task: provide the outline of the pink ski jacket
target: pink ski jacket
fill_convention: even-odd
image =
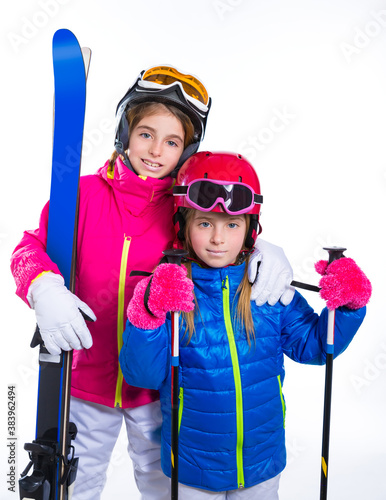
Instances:
[[[94,175],[85,176],[80,178],[80,194],[77,251],[76,284],[75,294],[89,305],[97,317],[97,322],[88,324],[93,340],[93,347],[74,352],[72,378],[72,396],[112,407],[134,407],[146,404],[159,398],[158,392],[127,385],[123,378],[118,359],[122,343],[122,336],[126,322],[126,310],[136,284],[144,276],[129,276],[132,271],[152,271],[162,257],[162,251],[172,246],[174,231],[172,222],[173,210],[172,188],[174,181],[171,177],[160,179],[139,177],[125,166],[118,157],[113,170],[108,168],[108,162]],[[28,304],[26,297],[32,280],[44,271],[60,272],[57,266],[50,259],[46,252],[48,209],[48,202],[42,212],[38,229],[25,232],[21,241],[14,251],[11,260],[11,269],[17,285],[16,293]]]

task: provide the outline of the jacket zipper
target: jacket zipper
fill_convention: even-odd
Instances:
[[[231,319],[230,307],[229,284],[228,277],[227,275],[222,284],[223,298],[223,306],[224,318],[231,355],[235,386],[236,400],[236,423],[237,435],[236,450],[237,478],[238,488],[244,488],[243,454],[243,437],[244,433],[243,426],[243,405],[242,388],[239,363],[237,351],[232,324]]]
[[[122,253],[119,279],[118,294],[118,303],[117,326],[117,334],[118,356],[123,345],[123,337],[125,314],[124,308],[125,296],[125,288],[128,257],[129,249],[131,241],[131,237],[125,237]],[[123,375],[119,363],[118,364],[118,371],[115,395],[115,407],[122,407],[122,393]]]
[[[280,395],[282,407],[283,417],[283,428],[285,428],[285,424],[286,410],[285,403],[282,390],[281,378],[279,374],[277,377],[279,386]]]
[[[183,387],[180,387],[179,394],[179,400],[178,419],[178,433],[180,432],[181,422],[183,410],[184,396]]]

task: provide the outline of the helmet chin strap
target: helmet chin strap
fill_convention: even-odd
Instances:
[[[186,160],[191,156],[196,153],[199,147],[200,142],[198,141],[187,146],[182,153],[177,165],[170,175],[174,178],[177,176],[179,170]]]
[[[169,175],[174,178],[177,176],[178,171],[186,160],[191,156],[197,151],[199,146],[199,142],[195,142],[187,146],[182,153],[177,165],[173,171]],[[132,166],[130,161],[124,148],[122,142],[116,141],[115,148],[116,152],[123,157],[123,162],[125,166],[135,173],[136,173]]]
[[[260,233],[262,229],[259,222],[259,218],[257,214],[250,214],[250,224],[247,235],[245,243],[246,248],[253,248],[255,244],[256,240],[257,237]]]
[[[117,140],[116,139],[115,145],[116,146],[114,146],[117,153],[123,157],[123,162],[125,166],[135,173],[136,173],[133,168],[127,155],[122,142]]]
[[[138,175],[137,173],[132,166],[130,161],[125,151],[123,153],[119,153],[123,156],[123,162],[126,167],[133,172]]]

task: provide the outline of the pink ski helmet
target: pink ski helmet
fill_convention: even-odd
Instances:
[[[206,152],[197,153],[190,157],[179,170],[173,191],[174,199],[174,221],[178,239],[182,241],[184,237],[184,227],[185,223],[181,208],[193,208],[201,211],[226,212],[230,214],[247,214],[251,216],[250,227],[246,241],[246,247],[252,248],[261,229],[258,222],[263,198],[260,191],[260,183],[253,166],[240,154],[224,152]]]

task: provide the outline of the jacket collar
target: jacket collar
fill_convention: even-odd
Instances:
[[[161,197],[166,196],[172,196],[172,188],[175,180],[169,176],[162,179],[158,179],[139,176],[135,173],[127,168],[118,156],[113,169],[109,168],[108,160],[103,167],[96,173],[105,180],[113,189],[116,197],[120,198],[124,205],[124,208],[136,216],[140,215],[145,208],[151,203],[155,203],[159,202]]]
[[[237,289],[243,277],[245,268],[245,262],[239,265],[234,265],[221,268],[215,268],[201,267],[198,263],[192,262],[192,278],[195,285],[199,288],[207,295],[211,295],[216,290],[220,290],[225,286],[225,282],[227,275],[229,279],[228,283],[230,288],[231,294],[233,296]]]

